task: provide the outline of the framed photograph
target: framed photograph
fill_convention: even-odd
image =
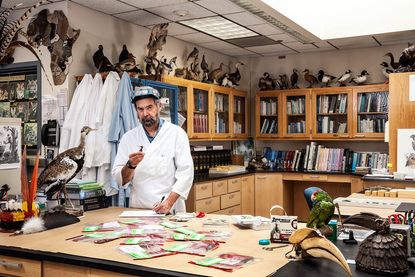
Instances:
[[[0,102],[0,117],[11,117],[10,114],[10,102]]]
[[[398,147],[397,152],[398,157],[397,158],[397,169],[399,173],[404,173],[408,176],[412,176],[415,177],[415,129],[398,129],[398,139],[397,143]]]
[[[24,128],[23,132],[24,136],[24,144],[29,145],[37,145],[37,123],[24,123]]]
[[[8,96],[9,101],[13,101],[16,100],[16,89],[17,83],[15,82],[10,82],[9,85],[9,98]]]
[[[255,151],[254,140],[252,139],[248,139],[250,140],[238,140],[233,142],[233,153],[239,155],[243,155],[245,161],[249,161],[253,158],[255,157]]]
[[[32,120],[36,121],[37,119],[37,102],[35,99],[34,101],[30,101],[29,103],[29,107],[28,120],[30,121],[34,121]]]
[[[20,168],[21,154],[21,120],[14,118],[0,118],[0,169],[5,169]]]
[[[20,102],[16,103],[17,110],[16,111],[16,117],[21,119],[22,122],[24,122],[28,120],[29,107],[29,103],[27,102]]]
[[[23,82],[16,82],[15,89],[16,99],[22,100],[20,99],[25,99],[25,83]]]
[[[3,82],[1,83],[0,84],[0,100],[8,100],[9,94],[9,83],[7,82]]]
[[[33,99],[37,98],[37,92],[38,88],[37,81],[37,75],[27,75],[26,78],[25,97],[27,99]]]

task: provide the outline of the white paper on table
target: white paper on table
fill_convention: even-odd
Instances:
[[[165,216],[165,214],[159,214],[152,210],[125,210],[118,216],[121,217],[158,217]]]
[[[140,252],[144,252],[145,250],[141,247],[138,245],[121,245],[123,246],[119,246],[119,249],[123,252],[128,254],[133,253]]]
[[[103,223],[102,227],[106,229],[111,228],[119,228],[121,226],[117,221],[113,221],[111,222]]]

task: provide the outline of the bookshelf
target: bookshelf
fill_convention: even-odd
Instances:
[[[280,109],[281,101],[281,95],[276,93],[273,91],[265,91],[261,92],[257,92],[255,100],[256,104],[256,131],[257,137],[264,138],[270,138],[279,137],[281,134],[281,107]]]
[[[353,88],[354,109],[353,114],[353,131],[352,136],[353,138],[376,139],[383,139],[385,130],[385,122],[388,121],[389,103],[389,86],[386,84],[381,84],[379,85],[373,85],[357,87]]]
[[[231,113],[230,104],[230,98],[231,93],[228,89],[215,86],[212,89],[213,96],[212,98],[213,102],[212,106],[214,107],[213,119],[212,120],[213,124],[212,135],[218,138],[231,138],[230,128],[231,122],[230,117],[231,119],[230,111]]]
[[[231,96],[231,104],[232,102],[231,109],[232,110],[231,117],[233,123],[231,127],[233,131],[231,133],[231,138],[248,138],[248,103],[247,96],[246,92],[233,90]]]
[[[283,94],[283,105],[282,103],[283,111],[283,136],[293,138],[309,138],[310,134],[310,110],[309,106],[311,94],[309,89],[298,89],[300,90],[284,91]]]
[[[352,121],[352,96],[352,88],[342,87],[332,88],[313,89],[312,92],[312,139],[340,139],[349,138],[351,129]]]

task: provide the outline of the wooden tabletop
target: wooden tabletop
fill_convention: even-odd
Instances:
[[[96,244],[89,242],[72,242],[64,239],[81,234],[82,229],[87,225],[96,224],[117,220],[120,213],[125,209],[112,207],[110,208],[86,212],[79,223],[35,234],[15,236],[10,236],[6,233],[0,233],[0,254],[7,255],[4,250],[17,247],[23,251],[28,250],[43,253],[60,255],[62,260],[71,259],[70,257],[99,259],[97,263],[118,262],[129,266],[134,265],[193,274],[221,276],[229,276],[230,273],[215,269],[189,264],[189,261],[203,258],[198,256],[184,254],[180,254],[145,260],[134,260],[127,255],[120,253],[116,248],[122,240],[117,240],[103,244]],[[232,222],[231,217],[224,215],[207,215],[203,218],[195,218],[185,224],[191,229],[196,231],[209,230],[228,230],[232,232],[232,236],[216,250],[208,252],[206,256],[210,257],[229,252],[256,257],[257,261],[233,272],[232,275],[249,276],[267,276],[288,262],[284,254],[290,250],[291,246],[286,247],[272,251],[263,250],[257,242],[261,239],[269,239],[270,230],[259,231],[238,228],[231,223],[227,226],[217,227],[203,227],[203,222],[209,218],[225,218]],[[164,245],[172,244],[175,242],[168,242]]]

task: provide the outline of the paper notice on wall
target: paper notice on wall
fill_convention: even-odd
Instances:
[[[43,95],[42,98],[42,123],[46,123],[48,119],[49,120],[57,119],[58,117],[58,110],[57,99],[55,96],[47,95]]]
[[[59,113],[59,119],[58,117],[59,124],[62,128],[65,119],[68,108],[68,90],[65,88],[59,90],[57,97]]]
[[[415,101],[415,75],[410,75],[409,78],[409,101]]]

